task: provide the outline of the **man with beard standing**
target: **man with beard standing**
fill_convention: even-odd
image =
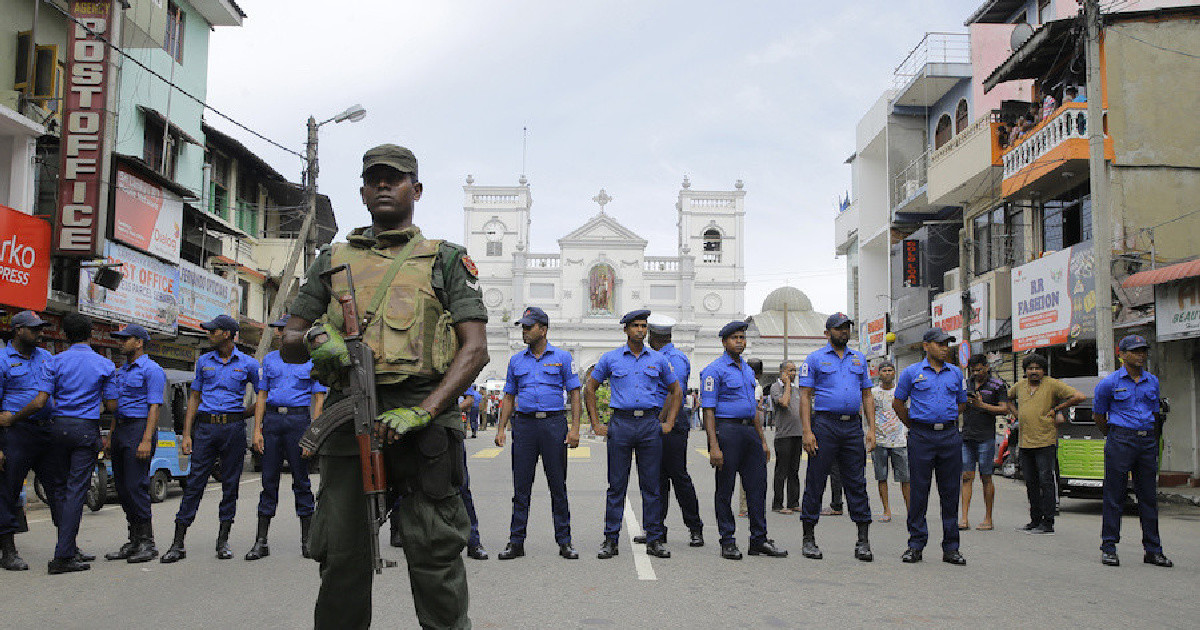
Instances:
[[[991,375],[986,355],[976,354],[968,359],[969,383],[968,405],[964,414],[962,431],[963,445],[962,511],[959,527],[962,531],[969,527],[968,513],[972,497],[972,488],[976,469],[979,474],[985,509],[985,518],[975,529],[986,531],[994,528],[992,516],[995,488],[992,480],[996,447],[996,416],[1006,412],[1007,384],[1001,379]]]
[[[772,511],[788,515],[800,510],[800,489],[799,468],[803,453],[803,434],[800,410],[800,397],[794,385],[798,370],[795,362],[788,361],[781,364],[779,379],[769,387],[770,397],[774,404],[776,418],[774,484]]]

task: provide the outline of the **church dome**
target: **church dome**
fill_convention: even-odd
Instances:
[[[765,299],[762,306],[762,312],[783,312],[785,309],[792,313],[812,311],[813,307],[811,301],[805,293],[794,287],[780,287],[769,294]]]

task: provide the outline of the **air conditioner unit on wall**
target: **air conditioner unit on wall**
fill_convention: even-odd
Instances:
[[[959,280],[960,268],[957,267],[943,273],[943,291],[957,291],[959,288]]]

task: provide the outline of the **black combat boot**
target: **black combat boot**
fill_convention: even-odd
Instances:
[[[858,537],[855,547],[854,554],[855,558],[864,562],[869,562],[873,561],[873,555],[868,538],[869,523],[857,523]]]
[[[217,559],[232,559],[233,553],[228,543],[229,535],[233,524],[232,520],[220,522],[218,535],[215,546],[216,556]]]
[[[174,539],[168,550],[160,558],[160,563],[173,563],[186,558],[186,551],[184,543],[188,526],[177,522],[175,528]]]
[[[128,523],[129,539],[116,551],[105,554],[104,558],[109,561],[120,560],[125,560],[133,553],[137,546],[137,536],[135,532],[136,526],[132,523]]]
[[[146,521],[135,525],[134,534],[136,541],[136,546],[134,550],[127,558],[127,563],[142,563],[147,562],[158,556],[158,552],[155,544],[153,532],[152,522]]]
[[[270,525],[271,517],[259,515],[258,520],[258,524],[256,538],[252,547],[245,556],[245,560],[250,561],[261,559],[270,555],[268,544],[268,532]]]
[[[299,518],[301,527],[301,550],[303,558],[312,558],[309,541],[311,528],[312,516],[304,516]]]
[[[404,546],[404,540],[399,521],[399,516],[394,511],[390,519],[390,544],[392,547],[401,548]]]
[[[15,546],[14,535],[13,533],[0,534],[0,568],[10,571],[21,571],[28,570],[28,565],[19,555]]]
[[[807,558],[814,559],[822,559],[823,555],[819,548],[815,542],[815,523],[808,521],[803,521],[802,555]]]

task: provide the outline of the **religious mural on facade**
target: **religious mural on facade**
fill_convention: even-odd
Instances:
[[[589,274],[589,315],[610,315],[615,313],[615,298],[614,294],[615,282],[615,274],[612,266],[604,263],[594,265]]]

